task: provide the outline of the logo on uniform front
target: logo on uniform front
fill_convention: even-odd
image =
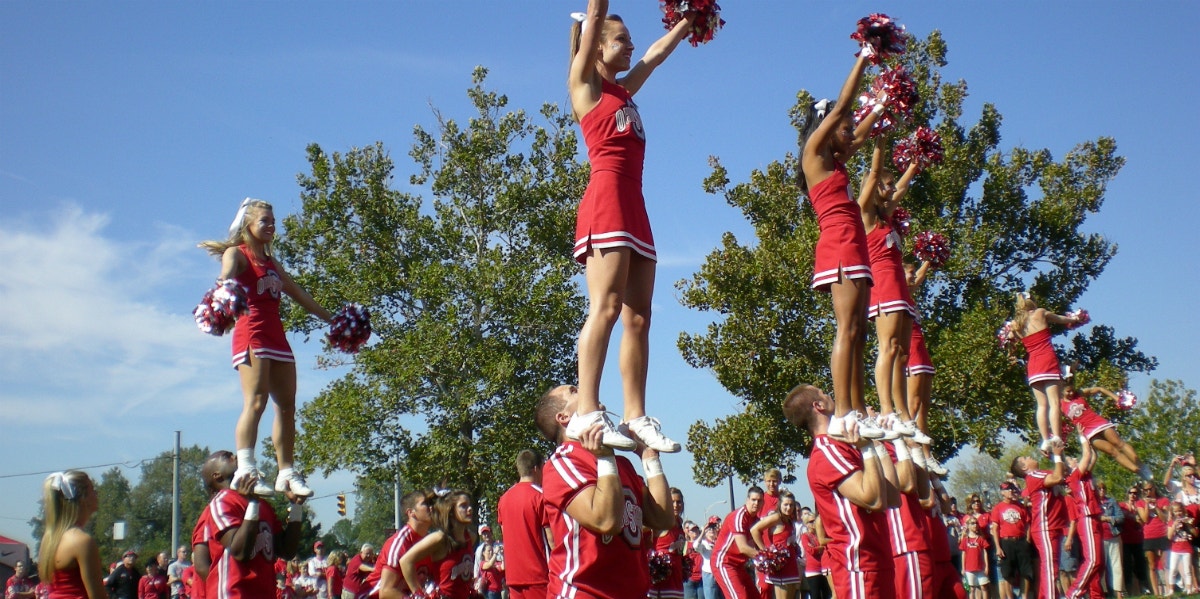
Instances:
[[[1071,403],[1068,408],[1067,415],[1070,419],[1075,420],[1082,416],[1084,409],[1082,403]]]
[[[625,106],[621,108],[614,113],[615,124],[618,132],[623,133],[632,127],[633,131],[641,140],[645,141],[645,134],[641,118],[636,106],[631,100],[628,100]]]
[[[269,293],[273,299],[280,299],[283,285],[282,280],[273,269],[268,269],[263,277],[259,278],[257,282],[257,294],[261,295],[265,293]]]

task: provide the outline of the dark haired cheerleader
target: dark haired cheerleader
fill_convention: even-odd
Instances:
[[[883,111],[882,101],[855,127],[853,120],[853,102],[869,59],[875,53],[871,45],[864,45],[835,103],[824,98],[810,106],[802,136],[800,187],[807,195],[817,215],[820,235],[816,248],[812,288],[831,293],[836,323],[836,334],[831,356],[831,370],[836,408],[827,433],[836,437],[843,434],[849,422],[859,421],[859,434],[870,439],[883,437],[883,430],[866,420],[863,359],[867,306],[872,279],[866,235],[857,205],[850,197],[849,180],[845,164],[866,140],[871,127]]]

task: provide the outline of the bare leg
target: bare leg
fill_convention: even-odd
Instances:
[[[651,310],[656,262],[635,253],[630,256],[627,272],[627,285],[621,314],[623,330],[619,357],[624,393],[624,420],[628,421],[645,415],[645,396],[647,379]]]
[[[863,360],[863,336],[866,317],[866,304],[869,300],[869,289],[865,279],[849,279],[844,276],[830,287],[837,326],[831,359],[835,406],[835,416],[842,416],[853,409],[865,414],[865,402],[863,394],[863,379],[864,375]]]
[[[928,423],[928,408],[930,401],[933,375],[928,373],[920,373],[907,377],[907,393],[909,413],[914,419],[921,431],[928,434],[929,430]]]
[[[271,395],[275,405],[275,419],[273,427],[273,441],[275,449],[279,469],[292,468],[294,461],[295,424],[296,370],[295,364],[290,362],[275,362],[271,369]]]
[[[1136,455],[1128,444],[1124,443],[1117,434],[1114,429],[1106,429],[1101,436],[1094,437],[1091,441],[1092,445],[1097,449],[1109,455],[1124,468],[1134,473],[1138,473],[1141,463],[1137,460]],[[1133,453],[1133,458],[1129,458],[1129,453]]]
[[[1052,435],[1061,439],[1062,437],[1062,416],[1061,412],[1062,382],[1057,380],[1052,381],[1047,381],[1043,383],[1048,405],[1048,415],[1050,430]]]
[[[895,411],[903,421],[911,420],[908,408],[907,391],[905,384],[904,370],[907,363],[908,343],[911,338],[911,317],[903,311],[877,315],[875,319],[879,350],[875,370],[876,387],[880,400],[881,414],[888,414]]]
[[[250,355],[250,362],[237,366],[243,394],[243,408],[235,427],[235,449],[253,449],[256,445],[259,423],[270,396],[269,389],[273,361]]]
[[[603,250],[595,248],[587,258],[585,273],[589,297],[589,312],[579,336],[578,361],[579,380],[577,413],[582,415],[600,410],[599,388],[612,329],[621,313],[628,276],[631,250],[627,248],[614,248]]]
[[[1042,441],[1047,441],[1052,434],[1049,422],[1048,407],[1048,400],[1044,388],[1039,384],[1034,384],[1031,388],[1037,402],[1036,417],[1036,421]]]

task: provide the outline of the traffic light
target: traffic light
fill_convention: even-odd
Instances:
[[[338,512],[340,516],[344,517],[347,515],[346,498],[345,494],[337,494]]]

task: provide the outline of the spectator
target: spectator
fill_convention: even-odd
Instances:
[[[1124,517],[1121,534],[1125,575],[1125,582],[1127,593],[1135,595],[1150,591],[1151,587],[1149,581],[1148,564],[1143,547],[1144,536],[1143,529],[1143,524],[1137,511],[1136,504],[1141,495],[1140,487],[1136,484],[1127,491],[1127,501],[1118,504],[1122,510]]]
[[[306,564],[307,576],[312,582],[316,590],[316,595],[318,599],[329,599],[329,595],[326,582],[325,573],[328,567],[328,561],[323,550],[323,542],[318,540],[313,545],[314,556],[307,560]]]
[[[170,588],[170,596],[174,599],[186,596],[184,592],[184,584],[182,578],[182,572],[192,564],[188,561],[189,553],[187,546],[179,546],[176,551],[176,559],[169,564],[166,569],[167,581]]]
[[[1013,586],[1020,586],[1021,596],[1028,598],[1034,573],[1033,552],[1029,537],[1030,516],[1026,507],[1018,500],[1019,494],[1019,487],[1013,481],[1006,481],[1000,484],[1001,500],[993,508],[991,514],[990,534],[995,545],[1000,574],[999,591],[1001,599],[1013,599]]]
[[[374,565],[376,558],[374,547],[370,544],[363,544],[357,554],[349,560],[346,570],[341,599],[365,599],[370,589],[366,583],[367,578],[374,569]]]
[[[1152,481],[1143,481],[1141,484],[1142,498],[1136,502],[1139,518],[1143,523],[1143,549],[1148,567],[1148,573],[1151,592],[1165,596],[1169,594],[1169,585],[1162,579],[1160,572],[1165,564],[1170,545],[1167,535],[1166,520],[1169,514],[1169,500],[1160,496]]]
[[[169,591],[167,581],[167,577],[160,568],[159,560],[157,558],[148,562],[145,567],[145,575],[139,580],[138,593],[138,599],[167,599]]]
[[[131,549],[126,551],[123,556],[122,561],[109,575],[105,582],[107,588],[112,599],[137,599],[141,575],[137,570],[135,565],[137,553]]]
[[[1121,530],[1124,520],[1124,516],[1118,503],[1113,497],[1109,496],[1107,483],[1103,481],[1097,481],[1095,485],[1100,504],[1101,535],[1105,560],[1106,583],[1109,590],[1115,595],[1116,599],[1124,599],[1126,588],[1122,551]]]
[[[5,585],[5,592],[4,599],[35,599],[35,585],[32,578],[27,575],[26,566],[25,561],[21,560],[16,562],[13,575],[8,580]]]
[[[340,599],[342,595],[345,576],[345,571],[346,557],[344,552],[338,551],[329,556],[328,564],[323,575],[327,595],[331,599]]]

